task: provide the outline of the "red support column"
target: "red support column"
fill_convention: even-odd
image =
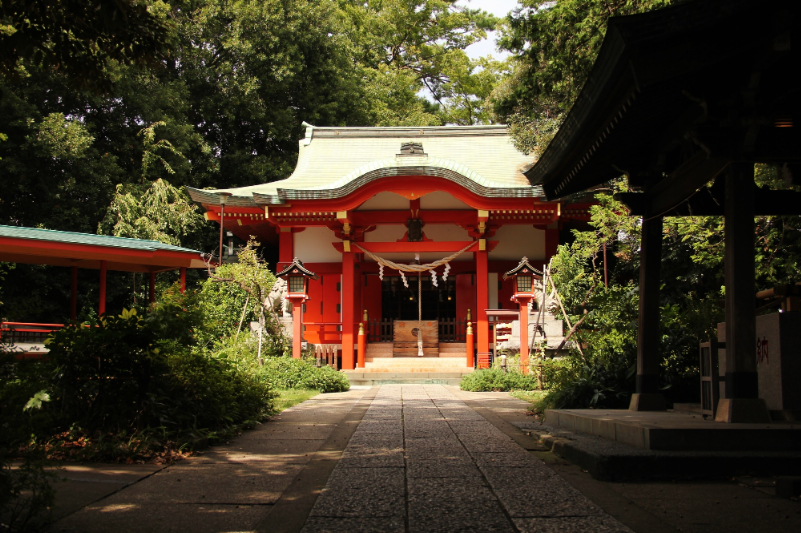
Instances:
[[[98,314],[101,315],[105,314],[106,310],[106,291],[107,269],[107,262],[104,260],[100,260],[100,276],[99,299],[99,303]]]
[[[292,228],[279,228],[279,264],[282,264],[282,268],[286,265],[292,263],[294,256],[294,245]]]
[[[354,285],[355,277],[355,252],[343,252],[342,257],[342,279],[341,286],[342,308],[342,369],[350,370],[355,368],[355,362],[354,345],[355,339],[354,331],[355,289]]]
[[[155,283],[156,275],[155,271],[150,273],[149,296],[149,302],[154,304],[155,300]]]
[[[182,294],[185,293],[186,287],[186,267],[181,267],[180,270],[180,280],[181,286],[180,291]]]
[[[474,253],[476,265],[476,329],[477,345],[476,349],[479,362],[484,361],[489,361],[490,348],[489,345],[489,325],[486,310],[489,305],[488,274],[488,254],[486,249]]]
[[[549,228],[545,230],[545,259],[547,263],[552,256],[556,255],[557,249],[559,242],[559,234],[558,223],[554,223],[555,228]]]
[[[71,275],[71,290],[70,313],[70,319],[75,322],[77,318],[77,297],[78,275],[78,268],[73,265]]]
[[[303,335],[302,328],[302,299],[293,300],[293,349],[292,354],[294,359],[300,359],[302,350],[302,339]]]

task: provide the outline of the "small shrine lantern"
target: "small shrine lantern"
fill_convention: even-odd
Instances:
[[[302,329],[302,305],[308,298],[308,280],[317,280],[318,276],[304,267],[302,262],[298,258],[294,258],[291,264],[277,274],[277,277],[285,279],[287,286],[287,294],[286,299],[292,303],[293,307],[293,358],[301,358]]]
[[[528,303],[535,299],[534,284],[534,279],[542,279],[542,273],[530,265],[527,258],[523,257],[521,261],[515,268],[504,274],[503,279],[504,281],[511,278],[514,282],[514,294],[510,299],[519,304],[520,344],[520,349],[521,365],[525,373],[528,369],[529,350],[528,341]]]

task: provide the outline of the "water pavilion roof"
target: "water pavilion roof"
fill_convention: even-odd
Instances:
[[[201,252],[192,249],[166,244],[156,241],[100,235],[33,228],[0,225],[0,261],[59,266],[71,266],[88,269],[101,269],[101,261],[106,261],[107,270],[134,272],[155,272],[186,268],[206,268]]]
[[[300,150],[295,171],[287,179],[246,187],[212,190],[187,189],[194,201],[207,205],[220,205],[219,192],[230,192],[226,205],[237,207],[253,207],[259,205],[280,205],[292,200],[319,200],[341,198],[373,180],[395,176],[429,176],[445,178],[485,197],[539,197],[543,195],[541,187],[531,185],[522,172],[532,164],[532,157],[519,152],[512,143],[507,127],[503,125],[453,127],[317,127],[306,124],[305,138],[300,141]]]

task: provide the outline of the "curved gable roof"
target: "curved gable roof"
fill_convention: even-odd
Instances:
[[[295,170],[288,179],[247,187],[209,191],[188,188],[192,197],[197,203],[219,204],[218,192],[231,192],[228,205],[249,206],[260,204],[281,204],[288,199],[337,198],[348,194],[363,184],[378,178],[414,175],[445,177],[477,193],[488,196],[535,197],[543,195],[540,187],[532,187],[522,171],[531,165],[532,158],[518,151],[513,145],[506,126],[347,128],[307,126],[306,135],[300,142],[300,152]],[[401,154],[401,145],[410,142],[422,144],[423,154]]]

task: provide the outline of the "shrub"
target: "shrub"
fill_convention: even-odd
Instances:
[[[254,355],[251,362],[193,346],[195,317],[174,302],[144,319],[129,311],[118,317],[107,316],[95,324],[69,326],[53,334],[48,343],[50,351],[47,357],[35,363],[40,379],[32,381],[29,362],[5,362],[2,376],[18,377],[0,386],[4,425],[11,417],[14,434],[4,433],[2,443],[12,447],[29,446],[47,448],[51,455],[79,453],[84,458],[135,456],[152,454],[153,450],[189,442],[199,437],[226,433],[264,418],[272,412],[275,395],[263,373],[258,370]],[[27,400],[34,408],[23,410]]]
[[[510,370],[506,372],[499,368],[494,367],[489,369],[479,369],[462,377],[460,385],[461,390],[477,392],[523,390],[536,390],[538,386],[537,380],[535,376],[531,374],[527,375],[517,370]]]
[[[295,359],[287,356],[267,358],[263,367],[263,371],[272,385],[277,388],[303,388],[319,390],[323,392],[336,392],[347,391],[350,386],[347,377],[344,373],[339,372],[328,366],[317,368],[315,360],[310,358],[304,359]]]

